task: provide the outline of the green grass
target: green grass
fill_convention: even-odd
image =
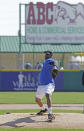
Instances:
[[[35,92],[0,92],[0,104],[35,104]],[[52,103],[55,104],[83,104],[84,102],[84,92],[54,92],[52,96]],[[44,97],[43,102],[46,103],[46,99]]]
[[[39,111],[39,109],[25,109],[23,110],[0,110],[0,115],[5,114],[8,112],[13,113],[35,113]],[[82,113],[82,110],[65,110],[60,109],[56,110],[53,110],[53,113]]]

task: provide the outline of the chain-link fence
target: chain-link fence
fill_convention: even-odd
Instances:
[[[16,53],[1,53],[0,56],[0,69],[3,70],[3,69],[6,70],[13,70],[22,69],[20,70],[29,69],[41,69],[43,65],[44,58],[44,54],[42,53],[20,53],[22,54]],[[84,63],[83,58],[79,57],[78,59],[78,56],[74,56],[74,59],[71,53],[64,53],[66,54],[60,53],[55,53],[54,52],[53,57],[56,61],[58,67],[60,70],[60,68],[68,70],[69,69],[74,69],[72,70],[78,69],[76,70],[84,69]]]

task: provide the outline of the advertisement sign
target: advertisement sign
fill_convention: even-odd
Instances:
[[[25,26],[26,42],[29,43],[43,43],[41,44],[50,43],[58,43],[56,44],[63,43],[80,43],[84,43],[84,5],[81,3],[75,4],[77,5],[72,5],[68,3],[61,1],[57,2],[56,6],[52,3],[49,3],[45,4],[41,2],[38,2],[36,5],[31,2],[27,5],[25,5]]]
[[[36,91],[37,89],[40,77],[40,72],[38,71],[1,71],[0,74],[0,91]],[[55,83],[56,85],[55,91],[56,91],[60,90],[58,91],[64,90],[64,72],[60,72],[56,79]]]
[[[7,72],[1,72],[1,85],[0,90],[9,91],[13,91],[11,90],[16,91],[35,91],[37,88],[39,80],[39,72],[35,71],[37,72],[29,71],[28,72],[26,71],[22,72],[18,71],[12,71],[14,72],[10,71],[5,71]]]

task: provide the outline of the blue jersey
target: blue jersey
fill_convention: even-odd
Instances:
[[[48,60],[47,58],[44,62],[43,67],[40,73],[40,83],[38,84],[42,85],[46,85],[50,83],[54,84],[54,80],[51,73],[53,69],[55,61],[53,60],[55,59],[50,58]]]

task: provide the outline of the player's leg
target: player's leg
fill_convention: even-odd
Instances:
[[[48,110],[48,120],[51,121],[56,118],[54,116],[52,113],[52,105],[51,96],[54,90],[54,86],[52,84],[48,84],[50,85],[47,85],[45,92],[47,102]]]
[[[47,107],[46,109],[42,102],[42,99],[44,95],[45,97],[44,88],[43,86],[40,86],[37,88],[36,97],[35,99],[37,104],[42,108],[40,112],[37,113],[37,115],[43,115],[46,111],[47,113]]]
[[[36,98],[35,99],[37,104],[41,107],[43,106],[42,99],[44,95],[43,91],[42,86],[38,86],[36,94]]]
[[[36,102],[41,108],[43,105],[42,100],[40,98],[36,97]]]
[[[52,104],[51,99],[51,98],[50,94],[46,94],[47,103],[48,109],[50,109]],[[52,113],[52,110],[49,112]]]

